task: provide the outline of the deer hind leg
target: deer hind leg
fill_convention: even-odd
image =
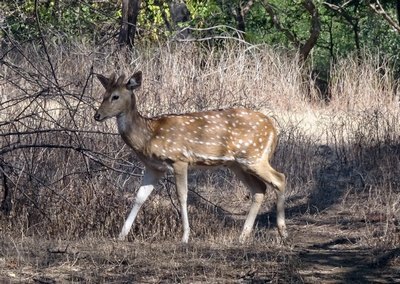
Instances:
[[[266,190],[266,186],[264,182],[258,178],[247,172],[239,167],[233,167],[232,169],[237,176],[250,190],[252,194],[252,201],[251,206],[249,211],[241,234],[239,238],[239,242],[243,243],[248,238],[252,231],[254,224],[256,218],[261,206],[264,199],[265,194]]]
[[[148,198],[152,191],[153,191],[154,187],[163,174],[163,172],[161,172],[146,168],[146,170],[140,187],[135,198],[134,204],[132,209],[123,226],[118,238],[120,240],[124,240],[126,236],[127,236],[138,213],[138,212],[143,204]]]
[[[178,198],[180,205],[180,210],[183,226],[183,230],[182,243],[188,243],[189,236],[190,232],[189,219],[188,221],[187,202],[188,191],[187,182],[187,175],[188,167],[187,163],[176,163],[173,165],[175,177],[177,192]]]
[[[264,163],[251,167],[251,172],[255,175],[261,179],[267,184],[271,185],[274,189],[277,197],[277,223],[278,231],[282,239],[285,240],[288,235],[286,230],[284,205],[285,201],[285,192],[286,182],[285,175],[279,172],[272,168],[268,161]]]

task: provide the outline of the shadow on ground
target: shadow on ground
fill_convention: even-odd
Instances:
[[[379,252],[369,249],[365,249],[354,247],[356,240],[351,239],[341,238],[324,243],[313,245],[301,250],[298,255],[304,265],[301,269],[301,274],[303,278],[309,281],[316,281],[324,283],[330,282],[345,283],[395,283],[400,281],[400,271],[399,266],[394,264],[394,262],[399,262],[400,254],[400,249],[395,249],[383,252]]]

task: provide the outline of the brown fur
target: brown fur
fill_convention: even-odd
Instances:
[[[99,121],[112,117],[117,117],[118,128],[122,138],[136,153],[146,166],[146,172],[143,184],[138,193],[138,198],[124,226],[119,238],[125,238],[139,209],[153,187],[158,178],[168,169],[172,169],[175,173],[178,196],[180,201],[184,227],[183,241],[187,243],[189,234],[189,224],[187,216],[187,166],[215,166],[224,165],[230,167],[242,181],[248,185],[253,195],[253,202],[243,230],[241,236],[241,240],[245,239],[250,233],[265,194],[267,184],[274,188],[278,198],[277,206],[278,229],[282,237],[286,237],[284,214],[284,201],[285,179],[284,175],[276,171],[270,166],[269,161],[275,150],[277,139],[277,132],[271,120],[262,113],[243,108],[190,113],[179,115],[168,115],[152,118],[146,118],[140,115],[137,109],[135,96],[132,91],[141,86],[142,74],[138,71],[124,84],[125,77],[121,76],[116,80],[114,75],[109,78],[99,75],[98,78],[106,90],[103,96],[103,101],[94,118]]]

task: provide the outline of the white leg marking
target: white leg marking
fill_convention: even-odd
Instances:
[[[145,174],[143,178],[142,184],[137,193],[132,210],[127,218],[119,235],[118,240],[124,240],[128,234],[137,215],[142,205],[146,201],[153,190],[156,183],[161,176],[161,174],[157,172],[150,170],[146,170]]]
[[[255,193],[253,194],[252,203],[248,214],[241,234],[239,238],[239,242],[241,243],[245,242],[248,237],[250,234],[253,228],[256,217],[261,206],[264,198],[265,193]]]

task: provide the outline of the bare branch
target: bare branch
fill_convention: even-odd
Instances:
[[[253,5],[254,4],[254,0],[249,0],[244,7],[241,8],[242,10],[243,15],[246,15],[249,11]]]
[[[307,40],[303,43],[298,39],[294,32],[286,28],[282,25],[278,16],[275,11],[274,7],[266,0],[262,3],[264,3],[264,7],[271,18],[271,20],[276,29],[284,33],[287,38],[292,42],[295,47],[299,49],[300,55],[303,60],[307,58],[310,52],[315,45],[319,37],[320,33],[321,25],[318,10],[315,6],[312,0],[303,0],[302,5],[311,16],[310,30],[310,34]]]
[[[299,40],[295,34],[290,30],[284,27],[281,23],[279,17],[275,11],[274,7],[266,1],[263,2],[264,7],[271,18],[271,20],[273,24],[277,30],[283,32],[288,39],[289,40],[298,48],[302,45],[301,44]]]
[[[375,13],[383,18],[397,33],[400,33],[400,26],[384,9],[379,0],[374,0],[372,1],[368,1],[368,4],[369,6]]]
[[[331,10],[343,17],[350,25],[354,25],[354,24],[356,21],[357,20],[353,17],[344,9],[345,5],[339,6],[331,3],[325,2],[323,2],[324,5]]]

